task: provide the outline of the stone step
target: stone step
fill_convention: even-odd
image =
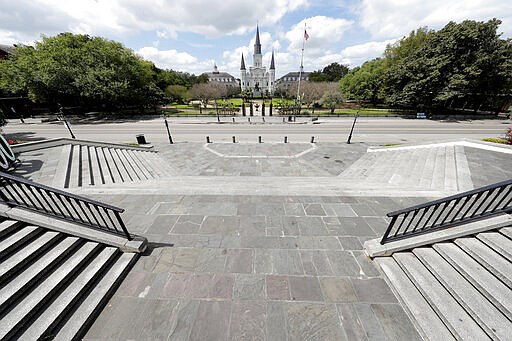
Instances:
[[[59,188],[64,188],[69,187],[69,171],[70,171],[69,167],[70,157],[72,157],[71,149],[72,145],[68,144],[63,146],[62,145],[61,154],[57,166],[57,168],[51,186]]]
[[[127,171],[125,166],[119,157],[118,153],[117,152],[118,148],[110,148],[109,151],[116,166],[121,178],[123,182],[131,182],[132,180]]]
[[[128,162],[133,168],[135,173],[136,173],[140,180],[142,180],[151,179],[152,177],[145,168],[141,165],[139,160],[135,155],[136,152],[129,150],[123,150],[124,155],[125,155]]]
[[[104,183],[104,181],[102,175],[102,171],[100,168],[96,147],[92,146],[89,146],[90,164],[90,170],[89,170],[91,177],[92,181],[89,182],[89,185],[100,185]]]
[[[23,328],[24,324],[31,319],[38,309],[48,304],[53,295],[65,285],[69,278],[75,274],[91,256],[99,246],[96,242],[87,242],[81,247],[70,257],[54,271],[45,278],[18,303],[2,317],[2,322],[0,325],[0,338],[8,339],[15,335],[20,328]]]
[[[112,175],[110,172],[109,167],[106,160],[103,148],[101,147],[96,147],[96,151],[98,159],[98,162],[100,170],[100,174],[102,175],[102,179],[103,183],[108,184],[112,184],[114,183]]]
[[[89,186],[91,182],[91,176],[90,155],[89,146],[85,145],[81,145],[81,155],[82,157],[81,161],[82,169],[81,180],[80,187]]]
[[[9,234],[23,224],[22,222],[8,219],[4,220],[5,221],[0,222],[0,239]]]
[[[507,287],[512,288],[512,263],[501,255],[476,238],[459,238],[455,240],[456,244],[474,259],[479,262],[482,266],[492,273],[504,283]]]
[[[499,232],[505,236],[510,239],[512,239],[512,227],[504,227],[499,230]]]
[[[470,315],[486,333],[494,339],[507,340],[512,334],[512,323],[489,301],[445,260],[441,255],[431,248],[418,248],[413,250],[414,254],[452,296],[463,309],[467,311]]]
[[[446,326],[457,339],[468,340],[490,340],[489,336],[482,329],[460,305],[437,279],[423,264],[413,253],[400,252],[402,253],[396,253],[392,256],[411,280],[419,291]]]
[[[31,242],[24,246],[20,246],[11,256],[0,263],[0,283],[6,283],[7,279],[32,260],[50,247],[62,237],[58,232],[49,231],[44,233]]]
[[[124,182],[124,180],[121,175],[118,169],[118,165],[115,162],[111,153],[111,152],[110,148],[104,147],[103,149],[103,153],[105,157],[106,163],[114,183],[119,183]]]
[[[102,276],[104,272],[115,258],[118,251],[116,248],[106,247],[89,263],[87,267],[83,269],[77,277],[70,283],[67,286],[44,310],[30,325],[19,337],[20,339],[35,340],[47,337],[51,337],[51,330],[62,321],[71,310],[75,302],[79,302],[81,298],[88,290],[89,286],[94,286],[95,279]]]
[[[477,238],[492,248],[498,253],[504,257],[508,259],[512,259],[512,240],[509,239],[502,234],[498,232],[487,232],[485,233],[481,233],[477,235]]]
[[[71,340],[81,336],[84,332],[85,333],[102,309],[106,302],[125,276],[133,264],[138,259],[139,255],[135,253],[123,253],[116,262],[97,284],[87,297],[73,313],[73,314],[56,334],[53,340]]]
[[[15,250],[26,242],[33,238],[42,231],[38,227],[32,226],[25,226],[3,240],[0,244],[0,260],[5,258],[11,255]]]
[[[483,295],[510,320],[512,320],[512,297],[510,294],[510,289],[501,281],[475,260],[467,254],[454,243],[436,243],[433,248],[446,260],[449,261],[452,266],[458,270],[461,275],[465,278]]]
[[[49,250],[28,267],[12,281],[4,285],[0,290],[0,313],[4,310],[21,295],[23,295],[26,290],[52,270],[56,263],[57,264],[80,245],[79,239],[75,237],[67,237],[60,242],[56,246]]]
[[[456,340],[451,333],[426,300],[421,294],[395,260],[390,257],[378,257],[374,260],[380,267],[384,274],[393,291],[400,301],[411,318],[411,320],[422,337],[426,340]]]

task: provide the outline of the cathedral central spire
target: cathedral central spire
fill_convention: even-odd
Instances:
[[[254,54],[261,54],[261,46],[259,34],[259,28],[257,24],[256,38],[254,46]]]

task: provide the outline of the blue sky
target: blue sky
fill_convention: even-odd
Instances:
[[[220,71],[226,71],[239,78],[240,56],[244,54],[247,65],[252,65],[252,56],[256,25],[259,24],[264,64],[269,64],[271,52],[275,51],[276,76],[280,77],[290,71],[298,71],[303,33],[305,23],[309,38],[305,46],[304,65],[306,71],[318,70],[335,61],[353,67],[381,55],[386,46],[421,26],[439,29],[450,21],[501,19],[503,23],[500,29],[504,38],[512,38],[512,1],[496,0],[383,0],[342,1],[322,0],[171,0],[0,0],[0,44],[26,43],[31,44],[43,35],[51,36],[62,32],[85,33],[119,41],[147,60],[153,61],[158,67],[198,74],[211,71],[215,62]]]

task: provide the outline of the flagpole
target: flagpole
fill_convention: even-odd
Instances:
[[[301,61],[299,73],[298,87],[297,92],[297,101],[301,100],[300,99],[300,90],[301,78],[303,69],[303,65],[304,51],[306,39],[306,21],[304,27],[304,32],[302,46],[301,57]]]

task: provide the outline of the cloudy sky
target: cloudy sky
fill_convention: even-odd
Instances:
[[[62,32],[85,33],[119,41],[146,59],[152,61],[159,67],[198,74],[211,71],[215,62],[220,70],[228,72],[239,78],[240,57],[242,52],[246,59],[246,65],[251,65],[256,23],[259,23],[264,65],[269,65],[271,52],[275,50],[276,76],[280,77],[290,71],[298,71],[303,33],[305,25],[309,36],[305,47],[304,64],[306,71],[318,70],[335,61],[353,67],[381,55],[386,45],[393,42],[422,25],[438,30],[451,20],[458,22],[466,19],[483,20],[498,18],[503,22],[500,28],[504,38],[512,38],[512,1],[497,0],[264,0],[45,0],[0,0],[0,44],[32,43],[43,35],[51,36]]]

